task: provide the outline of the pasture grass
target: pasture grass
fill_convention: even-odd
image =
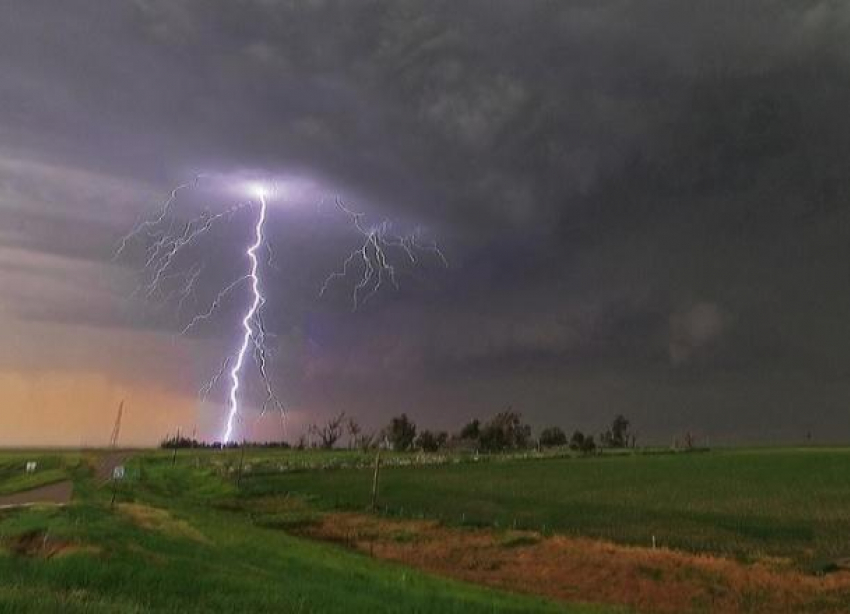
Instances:
[[[140,452],[126,462],[127,478],[114,489],[100,484],[92,477],[97,455],[21,452],[0,454],[0,488],[20,488],[24,461],[37,459],[44,474],[70,476],[75,484],[73,505],[0,511],[0,612],[139,612],[240,611],[263,612],[612,612],[609,607],[551,603],[439,578],[328,544],[313,542],[291,535],[329,510],[365,511],[370,507],[373,455],[356,452],[262,450],[194,450]],[[523,531],[576,535],[647,546],[655,539],[659,546],[731,556],[750,561],[771,557],[812,572],[850,554],[850,449],[843,448],[727,449],[697,454],[617,454],[583,458],[552,454],[542,458],[443,458],[388,454],[380,476],[379,513],[394,517],[437,519],[448,525],[504,528],[499,547],[509,550],[530,545],[537,537]],[[392,537],[402,545],[413,538],[402,531]]]
[[[752,561],[767,556],[788,558],[801,568],[817,567],[821,562],[850,556],[850,448],[769,449],[722,450],[696,454],[644,454],[518,461],[466,463],[416,467],[383,467],[378,506],[384,515],[437,519],[448,524],[523,529],[585,536],[623,543],[649,546],[654,535],[658,545],[694,552],[708,552]],[[245,498],[280,494],[305,497],[318,509],[366,510],[369,506],[373,472],[368,469],[293,472],[245,476],[239,489]]]
[[[41,507],[0,511],[0,612],[442,612],[544,612],[599,613],[615,611],[601,606],[569,605],[505,593],[429,575],[333,546],[293,537],[283,531],[258,524],[239,507],[240,493],[233,481],[221,477],[219,467],[184,456],[172,467],[169,456],[158,453],[128,461],[128,479],[116,489],[114,507],[111,487],[95,484],[90,466],[82,465],[70,474],[75,478],[75,502],[64,508]]]

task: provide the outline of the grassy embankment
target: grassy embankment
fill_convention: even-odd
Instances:
[[[263,525],[239,506],[241,498],[233,480],[211,460],[235,457],[232,451],[225,454],[181,454],[173,467],[168,454],[158,453],[128,462],[128,480],[119,488],[116,507],[110,507],[111,489],[95,485],[91,467],[84,463],[68,469],[75,482],[75,503],[65,508],[34,508],[0,512],[0,612],[191,612],[569,612],[584,613],[613,611],[602,607],[557,604],[530,597],[522,597],[436,577],[348,551],[340,547],[296,538],[278,529]]]

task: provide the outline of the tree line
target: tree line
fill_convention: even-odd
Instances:
[[[464,450],[489,453],[538,448],[566,447],[585,454],[593,453],[599,448],[623,448],[636,446],[636,436],[630,428],[630,421],[621,414],[616,416],[607,430],[596,436],[575,429],[570,436],[559,426],[554,425],[543,428],[535,440],[530,425],[523,420],[521,413],[509,408],[484,421],[475,418],[466,423],[455,433],[420,428],[405,412],[392,418],[387,425],[377,431],[366,433],[357,420],[343,412],[332,417],[322,424],[311,424],[295,444],[284,441],[254,442],[231,442],[225,445],[218,442],[204,442],[178,434],[164,439],[159,446],[163,448],[234,448],[244,444],[254,447],[303,449],[308,448],[334,449],[345,443],[349,449],[365,449],[384,448],[400,451],[437,452],[443,450]]]
[[[594,436],[575,429],[570,437],[560,426],[549,426],[541,430],[537,439],[533,437],[531,426],[523,421],[521,413],[508,409],[484,421],[473,419],[462,426],[458,432],[451,434],[445,431],[422,430],[417,432],[417,425],[405,414],[392,418],[390,422],[379,434],[378,443],[399,451],[414,450],[434,452],[444,449],[471,449],[487,453],[536,448],[568,447],[583,453],[593,453],[598,447],[623,448],[635,445],[636,437],[630,430],[630,421],[621,415],[617,415],[608,430],[600,434],[598,442]]]

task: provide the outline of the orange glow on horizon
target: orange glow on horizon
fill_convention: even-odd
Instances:
[[[112,380],[100,373],[60,371],[38,373],[22,371],[1,371],[0,376],[0,446],[102,446],[108,443],[119,403],[125,399],[125,408],[119,445],[128,446],[142,446],[155,445],[168,433],[173,433],[179,427],[186,433],[190,433],[197,419],[197,399],[148,385],[128,384]]]

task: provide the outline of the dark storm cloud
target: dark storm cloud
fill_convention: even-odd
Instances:
[[[254,169],[302,173],[380,216],[426,226],[440,235],[453,264],[449,272],[430,265],[403,280],[402,290],[356,314],[346,314],[348,296],[339,288],[318,306],[314,298],[323,274],[335,267],[347,239],[339,219],[330,231],[304,215],[272,228],[281,267],[269,291],[287,305],[270,317],[288,347],[295,394],[307,398],[333,377],[338,383],[337,405],[352,391],[372,390],[358,401],[376,416],[404,408],[445,421],[513,401],[537,421],[574,420],[593,426],[620,410],[666,433],[675,424],[728,432],[724,421],[734,416],[743,432],[756,433],[766,407],[827,385],[840,388],[850,344],[846,282],[850,243],[846,205],[850,190],[849,8],[839,2],[562,2],[258,1],[144,0],[106,7],[100,2],[53,3],[36,1],[4,5],[0,33],[0,182],[0,247],[18,251],[0,261],[6,308],[35,318],[167,327],[165,319],[118,316],[116,307],[87,309],[84,294],[57,282],[70,266],[112,278],[98,290],[123,306],[128,272],[106,264],[115,241],[139,214],[196,171]],[[840,425],[832,389],[811,404],[825,425]],[[230,274],[227,253],[216,255],[207,293]],[[20,287],[23,266],[38,267],[43,283]],[[201,334],[226,338],[227,310],[220,324]],[[246,229],[237,221],[231,231],[235,242]],[[448,381],[456,392],[438,391]],[[789,418],[785,436],[798,425]]]

